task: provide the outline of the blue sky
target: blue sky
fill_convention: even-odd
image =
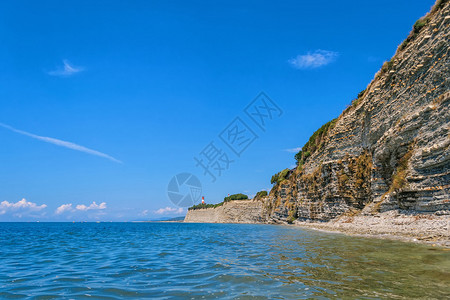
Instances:
[[[368,1],[342,1],[165,1],[1,1],[0,6],[0,191],[0,221],[73,221],[88,220],[120,221],[150,219],[184,214],[185,210],[174,205],[167,196],[168,183],[174,175],[184,172],[193,173],[201,181],[206,202],[219,202],[229,193],[245,193],[251,195],[262,189],[269,189],[271,175],[294,164],[293,154],[286,150],[302,146],[316,129],[339,114],[370,81],[383,62],[393,55],[396,48],[408,34],[414,22],[428,11],[434,2],[430,0]],[[238,116],[259,137],[238,157],[220,142],[219,135]],[[214,182],[196,165],[194,158],[212,141],[234,161]],[[263,90],[284,112],[266,123],[265,132],[249,119],[243,110]]]

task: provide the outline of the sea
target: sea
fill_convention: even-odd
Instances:
[[[150,223],[0,223],[0,299],[356,299],[410,299],[414,298],[441,299],[450,298],[450,250],[442,248],[411,243],[322,232],[291,226],[232,224]]]

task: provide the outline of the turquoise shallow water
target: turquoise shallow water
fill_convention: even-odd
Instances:
[[[135,298],[186,299],[238,298],[242,299],[363,298],[367,299],[388,298],[408,299],[413,298],[431,298],[442,299],[450,296],[450,251],[421,245],[375,239],[359,238],[300,229],[295,227],[258,225],[158,223],[0,223],[0,298],[67,299],[112,299]]]

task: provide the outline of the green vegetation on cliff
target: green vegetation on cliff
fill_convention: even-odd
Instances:
[[[444,4],[448,2],[450,0],[438,0],[435,4],[432,10],[431,9],[431,13],[432,13],[440,9],[444,6]]]
[[[406,178],[408,166],[408,163],[413,153],[413,149],[411,148],[404,156],[399,159],[396,171],[395,172],[392,176],[392,182],[388,192],[391,192],[398,191],[407,186],[407,182]]]
[[[403,42],[399,47],[399,50],[402,50],[406,48],[410,43],[412,41],[416,38],[422,29],[423,28],[429,23],[430,19],[430,14],[428,14],[428,15],[417,20],[412,29],[408,37]],[[442,8],[449,0],[438,0],[431,11],[431,14]]]
[[[248,196],[244,194],[238,193],[240,194],[234,194],[224,198],[224,202],[227,202],[233,200],[244,200],[248,199]]]
[[[276,184],[280,183],[286,179],[287,179],[287,176],[290,170],[289,169],[285,169],[280,172],[273,175],[271,179],[271,184]]]
[[[207,209],[205,208],[215,208],[223,205],[225,203],[223,202],[219,202],[221,203],[213,204],[203,204],[201,203],[197,205],[193,205],[193,206],[188,208],[188,210]]]
[[[352,106],[355,107],[357,106],[364,95],[366,91],[366,89],[362,90],[359,94],[358,92],[357,98],[352,101]]]
[[[187,209],[189,210],[193,210],[211,208],[215,208],[221,206],[226,202],[228,202],[234,200],[243,200],[248,199],[248,196],[244,194],[238,193],[240,194],[234,194],[224,198],[224,201],[221,202],[216,204],[204,204],[200,203],[200,204],[194,205],[191,207]]]
[[[429,13],[428,15],[416,21],[408,37],[403,42],[399,47],[399,50],[402,50],[406,48],[410,43],[412,41],[416,38],[422,29],[423,28],[429,23],[430,19]],[[438,0],[431,11],[431,14],[442,8],[449,0]]]
[[[315,132],[313,134],[308,141],[302,148],[302,150],[298,152],[295,156],[296,161],[298,166],[301,167],[312,154],[317,150],[322,148],[325,143],[326,137],[329,131],[336,125],[337,118],[328,122],[322,126]]]
[[[418,20],[417,20],[413,27],[413,28],[406,40],[405,39],[401,45],[400,45],[399,49],[402,50],[407,47],[410,42],[415,39],[423,27],[424,27],[428,24],[429,20],[429,18],[428,17],[424,17]]]
[[[362,98],[364,95],[366,91],[366,89],[365,89],[358,93],[358,94],[356,98],[352,100],[351,104],[347,106],[347,108],[343,111],[343,115],[344,114],[351,110],[350,109],[354,108],[361,102]]]
[[[262,198],[267,196],[268,194],[268,192],[266,191],[259,191],[261,192],[257,192],[254,198],[257,200],[262,199]]]

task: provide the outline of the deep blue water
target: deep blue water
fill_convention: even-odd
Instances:
[[[158,223],[0,223],[0,298],[73,299],[112,299],[135,298],[185,299],[238,298],[242,299],[255,298],[265,299],[338,298],[432,298],[441,299],[449,296],[450,251],[422,245],[375,239],[359,238],[300,229],[295,227],[260,225]]]

